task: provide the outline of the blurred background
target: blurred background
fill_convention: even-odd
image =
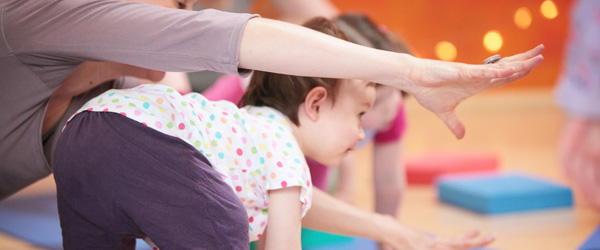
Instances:
[[[399,215],[400,220],[410,226],[445,235],[453,235],[476,229],[499,236],[490,249],[557,249],[578,249],[600,225],[600,215],[583,196],[581,191],[567,178],[561,167],[558,151],[561,133],[564,125],[565,115],[555,102],[555,88],[563,68],[564,59],[572,8],[575,1],[523,0],[488,1],[474,0],[450,1],[420,0],[330,0],[341,12],[354,12],[366,14],[373,19],[404,39],[416,56],[424,58],[478,64],[488,57],[497,54],[508,56],[523,52],[543,43],[545,47],[544,63],[532,71],[528,76],[502,88],[488,91],[466,101],[458,107],[457,113],[466,126],[467,132],[465,139],[456,140],[440,120],[409,97],[406,103],[408,127],[404,140],[404,151],[401,156],[405,161],[431,152],[474,153],[486,152],[496,155],[500,161],[500,172],[521,171],[559,182],[572,188],[574,196],[573,208],[495,216],[488,216],[470,212],[439,202],[435,186],[408,185],[405,190]],[[359,150],[356,157],[359,166],[356,192],[353,197],[353,203],[366,210],[374,210],[373,183],[370,148]],[[270,7],[267,0],[253,2],[252,8],[265,17],[278,18],[277,10]]]
[[[496,234],[498,238],[489,249],[533,249],[556,250],[577,249],[600,224],[600,213],[586,202],[581,193],[565,176],[559,164],[558,146],[564,115],[554,102],[554,89],[562,70],[573,0],[505,0],[501,1],[479,0],[446,1],[432,0],[329,0],[343,12],[364,13],[402,38],[417,57],[478,64],[488,57],[497,54],[508,56],[523,52],[543,43],[545,47],[544,62],[526,77],[505,87],[489,91],[469,99],[457,109],[457,114],[466,125],[467,133],[463,140],[457,140],[438,118],[418,105],[412,98],[408,97],[406,107],[408,126],[404,140],[404,152],[398,155],[405,160],[430,152],[479,152],[492,153],[500,159],[500,171],[524,171],[559,182],[573,188],[574,202],[573,208],[498,216],[488,216],[474,213],[439,202],[434,186],[406,186],[398,218],[406,225],[442,235],[454,235],[479,228],[484,234]],[[357,187],[351,203],[365,210],[373,210],[373,184],[370,149],[368,145],[357,153]],[[276,18],[280,15],[269,0],[236,0],[229,11],[260,13],[263,17]],[[51,176],[14,195],[17,200],[54,191],[54,180]],[[0,232],[0,249],[45,249],[6,233]],[[211,85],[220,74],[211,72],[190,73],[194,90],[199,92]]]
[[[374,1],[354,0],[331,0],[331,2],[343,12],[356,12],[366,14],[380,24],[384,24],[387,28],[400,36],[409,44],[416,55],[423,58],[437,59],[469,63],[481,63],[483,59],[495,54],[507,56],[526,51],[541,43],[546,46],[544,63],[524,79],[503,90],[514,88],[550,87],[554,86],[562,65],[563,51],[568,30],[568,23],[572,1],[568,0],[555,1],[545,0],[526,1],[518,0],[490,1],[472,0],[450,1],[422,0],[378,0]],[[277,11],[266,0],[254,1],[252,8],[265,17],[277,18]]]

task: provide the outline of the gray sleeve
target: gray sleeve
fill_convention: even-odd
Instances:
[[[565,51],[565,56],[562,74],[558,83],[556,94],[557,103],[570,114],[600,119],[600,48],[597,43],[600,39],[600,19],[597,14],[600,13],[600,1],[594,0],[584,0],[577,3],[572,10],[571,17],[571,28],[570,39]]]
[[[101,0],[11,0],[4,5],[1,23],[5,41],[10,53],[16,56],[23,64],[30,65],[35,73],[42,74],[47,71],[57,70],[56,67],[70,66],[86,61],[114,61],[156,70],[188,72],[192,71],[209,70],[233,74],[238,74],[238,64],[239,48],[242,32],[246,23],[254,15],[229,13],[215,10],[191,11],[172,9],[135,2],[128,2]]]

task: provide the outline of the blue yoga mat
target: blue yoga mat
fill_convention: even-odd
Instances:
[[[0,202],[0,231],[6,234],[30,243],[41,248],[48,249],[62,249],[62,239],[57,209],[56,198],[56,194],[47,194],[43,195],[28,197],[14,197]],[[368,239],[357,237],[350,237],[334,235],[316,231],[307,230],[303,230],[303,250],[378,250],[377,243]],[[145,250],[151,250],[143,240],[137,239],[136,249]],[[488,248],[478,248],[478,250],[492,250]],[[588,250],[596,248],[581,248],[581,250]],[[600,238],[600,235],[595,238]]]
[[[30,243],[41,248],[50,249],[62,249],[62,239],[56,201],[56,194],[44,194],[44,195],[28,197],[13,197],[0,202],[0,231],[6,234]],[[137,239],[136,249],[152,250],[143,240]]]
[[[586,240],[578,249],[579,250],[600,250],[600,224],[598,227]]]

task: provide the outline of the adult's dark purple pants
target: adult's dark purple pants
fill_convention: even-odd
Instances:
[[[119,114],[106,112],[82,112],[72,119],[66,127],[57,144],[54,161],[54,177],[56,181],[58,205],[64,249],[133,249],[136,245],[134,239],[145,236],[150,237],[161,250],[178,249],[249,249],[248,218],[245,209],[231,188],[221,180],[220,176],[201,153],[183,140],[164,134]]]

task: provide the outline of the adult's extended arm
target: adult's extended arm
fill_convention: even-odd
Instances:
[[[112,61],[155,70],[168,71],[195,71],[205,69],[223,72],[235,73],[239,67],[287,74],[365,80],[395,86],[411,94],[417,101],[440,117],[459,139],[464,136],[464,126],[455,115],[454,110],[459,103],[471,96],[488,89],[502,86],[521,78],[543,61],[543,46],[539,46],[527,52],[503,59],[498,64],[484,65],[472,65],[415,58],[409,55],[377,50],[346,42],[309,29],[283,22],[261,18],[252,18],[248,15],[206,10],[198,12],[170,9],[141,3],[97,0],[14,0],[2,3],[3,37],[6,50],[0,50],[0,55],[8,53],[27,66],[51,89],[60,85],[75,66],[84,61]]]
[[[464,126],[456,116],[454,112],[457,105],[469,97],[488,89],[504,86],[523,77],[543,61],[542,53],[545,46],[540,45],[526,52],[502,59],[498,64],[473,65],[416,58],[407,54],[389,52],[365,47],[328,36],[310,29],[269,19],[255,18],[248,21],[243,33],[240,48],[239,67],[286,74],[365,80],[393,86],[412,94],[419,103],[442,119],[458,138],[463,138],[465,131]]]

